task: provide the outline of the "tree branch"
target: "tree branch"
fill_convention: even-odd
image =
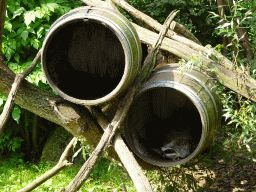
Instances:
[[[52,169],[45,173],[44,174],[22,189],[17,192],[27,192],[31,191],[36,188],[49,179],[60,172],[62,170],[67,167],[71,166],[73,164],[68,161],[68,157],[70,156],[73,151],[74,143],[76,140],[76,138],[74,137],[67,146],[60,158],[58,163]]]
[[[152,191],[150,184],[147,178],[143,172],[141,168],[137,162],[132,152],[129,149],[123,140],[119,132],[118,131],[113,139],[113,145],[121,161],[128,172],[138,192],[139,191]],[[107,118],[102,112],[102,110],[98,107],[91,107],[91,111],[93,115],[94,115],[98,122],[104,130],[105,130],[110,122]],[[138,157],[137,161],[141,161]],[[149,168],[152,168],[151,164]]]
[[[21,73],[16,74],[14,81],[12,85],[12,88],[9,94],[5,105],[2,113],[0,117],[0,137],[3,136],[3,132],[4,126],[12,110],[13,103],[20,85],[21,83],[25,78],[25,77],[29,75],[35,67],[40,58],[41,54],[41,48],[38,52],[31,65],[27,70]]]
[[[160,47],[163,50],[170,52],[179,57],[188,61],[191,57],[195,57],[194,63],[202,63],[202,66],[199,66],[205,71],[213,71],[209,75],[214,78],[220,82],[225,86],[233,90],[243,96],[255,102],[256,102],[256,80],[250,76],[246,75],[243,71],[238,69],[235,71],[230,70],[225,64],[227,59],[220,54],[221,57],[217,57],[222,60],[219,60],[217,64],[217,62],[201,54],[197,51],[186,45],[180,42],[178,42],[168,38],[165,38],[162,43]],[[139,26],[135,24],[133,24],[139,36],[140,40],[144,43],[149,44],[149,45],[153,43],[155,38],[157,38],[157,34],[153,32]],[[198,49],[202,49],[199,46],[198,44]],[[205,47],[204,49],[209,50]],[[233,63],[228,60],[231,64]],[[215,52],[212,53],[215,54]]]
[[[2,53],[1,52],[2,42],[3,34],[5,19],[6,10],[7,6],[7,0],[0,0],[0,57]]]

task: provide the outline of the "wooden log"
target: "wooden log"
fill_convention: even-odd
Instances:
[[[159,48],[174,54],[187,61],[192,57],[194,57],[193,60],[196,66],[196,63],[203,63],[199,66],[205,71],[213,78],[217,80],[225,86],[229,88],[247,98],[255,102],[256,102],[256,80],[254,79],[246,73],[240,70],[233,71],[229,69],[207,57],[199,53],[199,52],[184,44],[173,40],[166,37]],[[157,36],[157,34],[151,31],[141,27],[135,24],[133,24],[138,33],[139,37],[142,42],[150,45]]]

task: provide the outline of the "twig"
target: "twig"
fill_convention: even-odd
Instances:
[[[149,54],[146,58],[141,72],[136,78],[134,82],[129,89],[127,93],[119,105],[115,116],[111,122],[108,126],[101,139],[98,145],[91,155],[82,167],[76,176],[66,189],[61,191],[66,191],[70,192],[77,191],[83,184],[86,180],[90,174],[97,160],[102,154],[109,145],[117,130],[125,117],[133,99],[134,94],[140,86],[142,84],[146,81],[153,69],[154,68],[156,56],[162,41],[166,34],[171,22],[175,16],[179,11],[174,10],[167,18],[156,42],[151,50]]]
[[[3,132],[4,126],[10,114],[14,100],[18,90],[21,83],[25,78],[27,76],[31,73],[37,64],[38,60],[40,59],[41,53],[41,48],[38,52],[31,65],[27,70],[21,73],[16,74],[14,81],[12,85],[12,87],[10,91],[5,105],[2,113],[0,117],[0,137],[3,136]]]
[[[58,173],[65,168],[72,165],[72,163],[71,163],[67,160],[71,153],[72,153],[74,145],[75,140],[76,142],[76,137],[73,137],[73,138],[67,146],[60,158],[58,163],[52,169],[45,173],[41,176],[28,185],[22,189],[17,192],[26,192],[31,191]]]

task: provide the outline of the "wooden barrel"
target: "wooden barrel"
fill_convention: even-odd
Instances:
[[[49,84],[60,96],[72,102],[85,105],[98,105],[109,102],[122,94],[129,86],[132,83],[140,68],[142,53],[140,40],[134,28],[128,20],[121,14],[105,8],[93,7],[86,6],[72,10],[58,19],[50,28],[43,43],[42,60],[42,67]]]
[[[125,139],[132,150],[135,154],[145,161],[154,165],[166,167],[179,165],[184,163],[195,162],[196,156],[204,151],[209,145],[213,138],[215,130],[220,126],[221,114],[221,103],[213,89],[214,83],[208,76],[195,69],[182,72],[177,64],[169,64],[158,68],[153,72],[149,80],[137,93],[130,108],[124,124]]]

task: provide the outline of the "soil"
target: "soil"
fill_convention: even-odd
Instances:
[[[222,192],[239,192],[237,191],[255,192],[256,190],[256,161],[252,164],[239,165],[236,161],[235,159],[238,159],[243,157],[241,156],[234,156],[232,157],[235,161],[227,163],[222,159],[215,158],[212,162],[212,168],[207,170],[207,172],[204,170],[200,169],[199,168],[197,172],[195,172],[195,176],[199,181],[199,185],[203,187],[198,191]],[[207,184],[206,179],[205,179],[207,175],[211,177],[212,181]]]

